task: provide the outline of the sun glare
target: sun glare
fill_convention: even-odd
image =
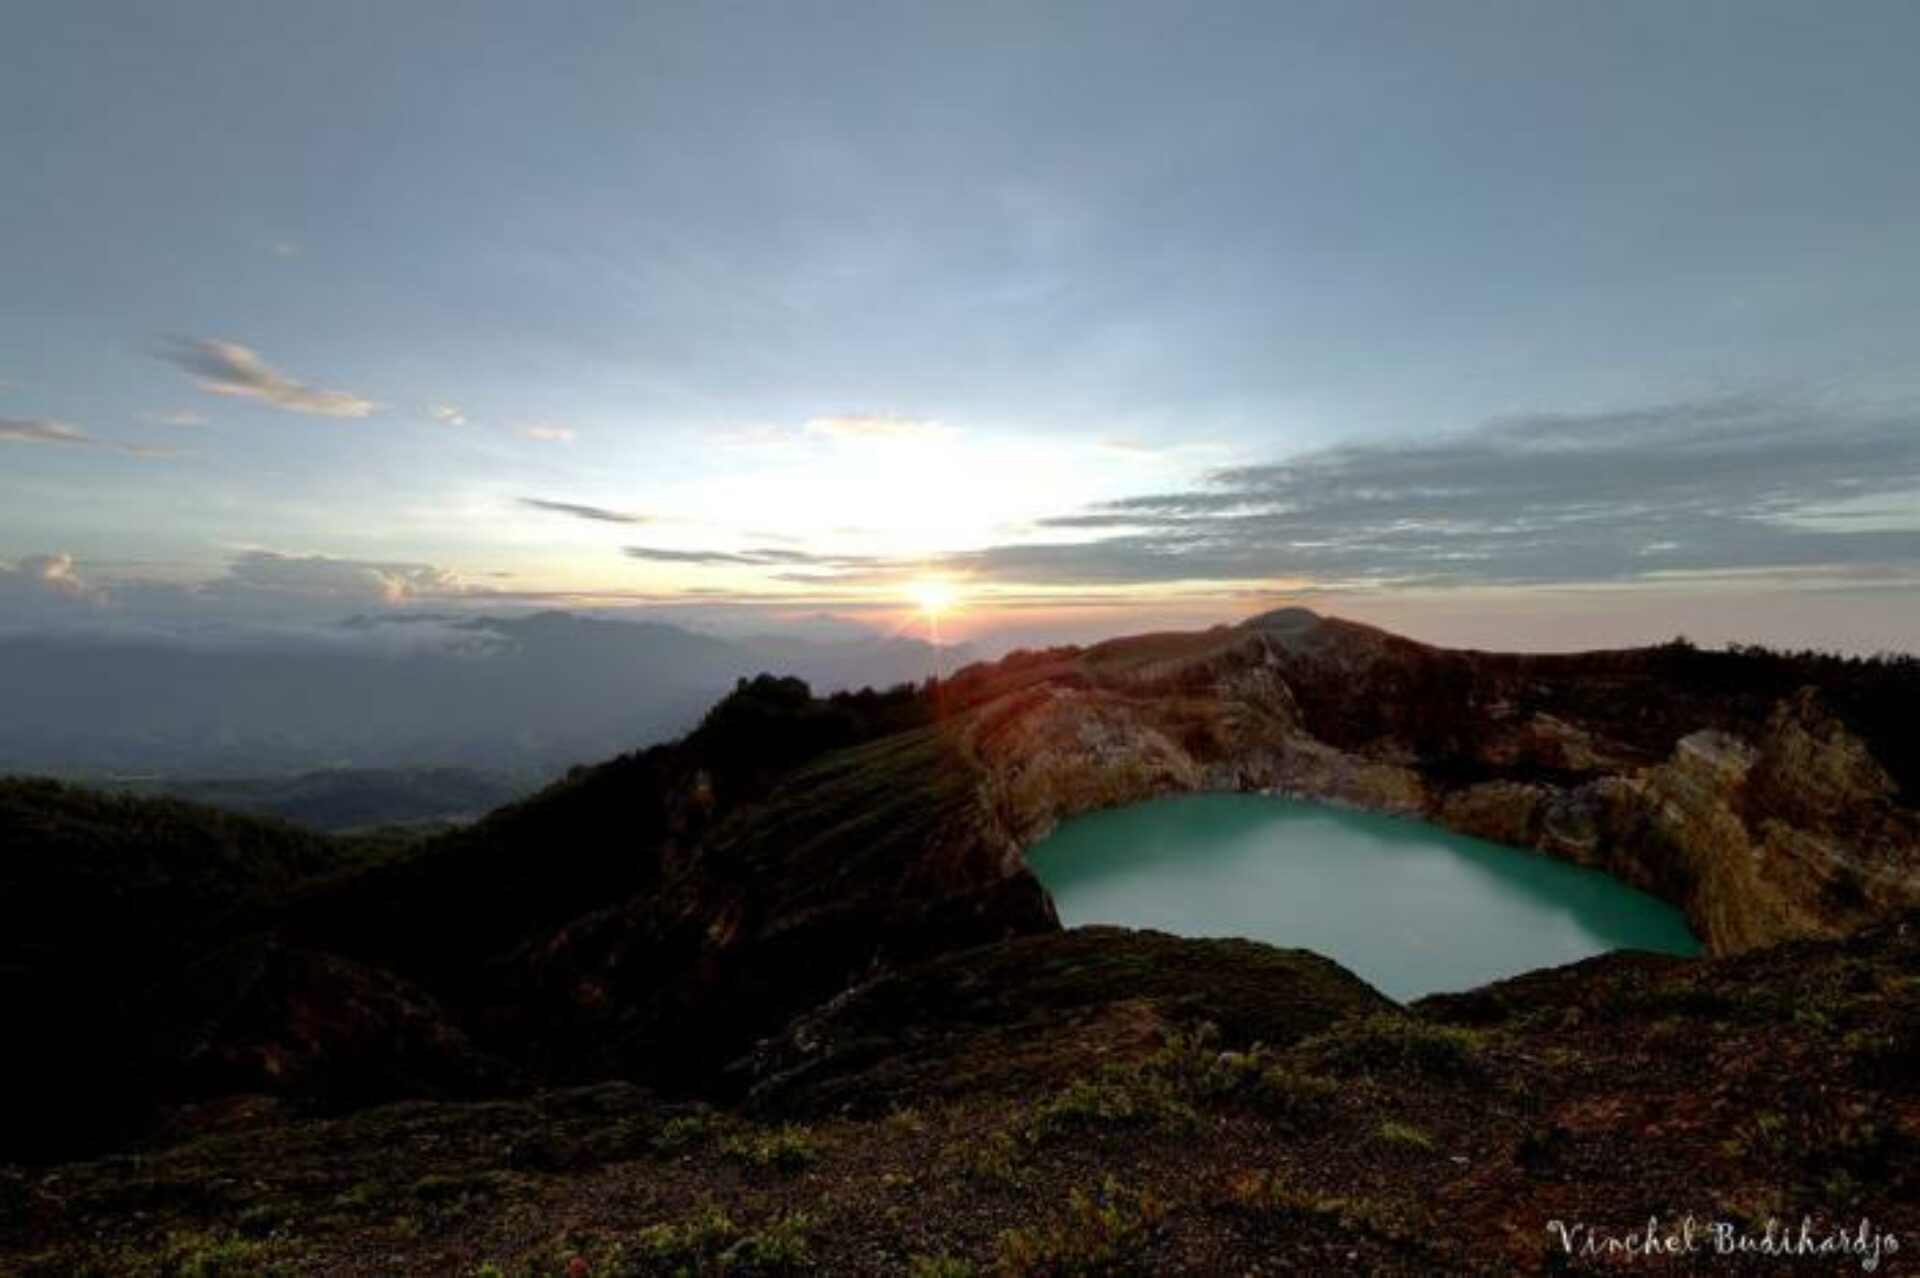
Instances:
[[[957,601],[956,591],[949,583],[933,580],[922,580],[911,584],[910,595],[922,611],[930,616],[937,616],[953,610]]]

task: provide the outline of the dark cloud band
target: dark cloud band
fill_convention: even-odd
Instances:
[[[1912,567],[1920,564],[1920,414],[1746,398],[1708,401],[1588,416],[1541,415],[1502,421],[1455,436],[1420,443],[1352,445],[1310,453],[1286,462],[1221,471],[1196,490],[1133,497],[1043,522],[1053,530],[1108,534],[1094,539],[1005,545],[956,557],[952,564],[996,579],[1048,583],[1139,583],[1291,577],[1332,583],[1519,584],[1615,581],[1662,575],[1774,569]]]

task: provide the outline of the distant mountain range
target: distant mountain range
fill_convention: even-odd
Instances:
[[[549,612],[519,617],[358,618],[301,636],[23,635],[0,638],[0,772],[56,772],[101,780],[149,776],[261,776],[316,769],[453,766],[531,777],[679,734],[738,679],[764,671],[797,675],[821,690],[924,680],[934,667],[935,651],[925,642],[842,626],[824,638],[776,636],[725,638],[670,625]],[[939,660],[948,670],[965,657],[959,650],[943,650]]]
[[[344,833],[380,829],[400,833],[423,833],[472,820],[535,789],[537,782],[509,775],[455,767],[394,767],[390,768],[332,768],[270,776],[208,777],[142,777],[103,782],[103,788],[137,795],[180,799],[233,811],[277,818],[321,832]]]

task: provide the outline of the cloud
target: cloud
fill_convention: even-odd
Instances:
[[[64,553],[44,553],[23,557],[10,566],[0,566],[0,590],[32,590],[67,599],[90,600],[100,597],[100,590],[77,575],[72,555]]]
[[[528,497],[521,497],[518,504],[532,509],[561,514],[588,521],[628,525],[639,525],[657,522],[655,517],[590,505]]]
[[[207,587],[214,592],[264,592],[313,600],[371,603],[398,603],[424,598],[440,598],[463,594],[467,586],[457,573],[425,563],[347,559],[318,554],[296,554],[264,549],[242,551],[229,565],[227,574]]]
[[[0,442],[38,443],[99,449],[150,459],[178,456],[176,451],[116,440],[98,438],[76,427],[58,421],[39,419],[0,418]]]
[[[458,406],[447,404],[436,404],[427,406],[429,415],[443,424],[459,427],[468,425],[470,421]]]
[[[575,436],[573,429],[565,425],[554,423],[539,423],[525,427],[523,433],[530,438],[553,441],[571,441]]]
[[[844,439],[882,439],[925,441],[943,438],[950,431],[937,421],[884,414],[844,414],[816,417],[806,421],[806,430],[811,433]]]
[[[892,565],[898,561],[872,556],[819,554],[782,548],[764,547],[733,551],[626,546],[628,557],[651,562],[716,566],[721,565],[763,567],[806,567],[840,572],[867,571]]]
[[[624,551],[629,557],[650,562],[677,564],[708,565],[757,565],[766,562],[749,554],[708,550],[690,550],[637,546],[629,546]]]
[[[1107,436],[1095,440],[1095,447],[1102,452],[1142,463],[1155,461],[1175,456],[1219,451],[1221,446],[1218,441],[1210,439],[1190,439],[1178,442],[1161,442],[1149,443],[1125,436]]]
[[[300,257],[303,252],[303,246],[297,241],[289,239],[282,239],[269,242],[264,248],[269,256],[282,260],[289,260]]]
[[[333,624],[348,614],[383,613],[390,609],[449,608],[511,600],[511,596],[473,586],[453,570],[424,562],[349,558],[255,547],[237,552],[217,575],[188,581],[131,576],[98,582],[81,574],[66,554],[34,554],[9,567],[0,562],[0,628],[70,627],[200,632],[207,625],[299,630]]]
[[[210,419],[200,413],[188,410],[173,412],[156,413],[148,415],[143,419],[154,424],[178,428],[195,428],[207,425]]]
[[[1833,570],[1911,573],[1920,566],[1920,520],[1888,520],[1887,503],[1914,505],[1920,492],[1920,414],[1827,403],[1777,402],[1746,397],[1589,415],[1543,414],[1498,421],[1468,432],[1421,443],[1347,445],[1272,464],[1220,470],[1194,489],[1130,497],[1040,523],[1073,539],[1008,544],[950,557],[949,564],[998,580],[1044,583],[1139,584],[1184,580],[1309,579],[1325,583],[1451,585],[1582,583],[1634,580],[1677,571],[1708,574]],[[1809,517],[1838,503],[1865,504],[1877,518],[1850,522]]]
[[[155,340],[150,353],[184,372],[200,388],[210,393],[258,399],[289,411],[343,418],[366,418],[378,407],[371,401],[349,392],[316,388],[296,380],[267,364],[258,354],[244,346],[226,341],[168,337]]]
[[[0,562],[0,627],[59,625],[91,620],[105,593],[77,572],[73,558],[64,552],[27,555],[10,565]]]
[[[43,419],[0,418],[0,440],[23,442],[80,445],[93,445],[96,441],[79,429],[61,422]]]

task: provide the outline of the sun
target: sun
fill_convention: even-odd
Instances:
[[[943,581],[927,579],[913,582],[909,587],[910,596],[923,612],[932,618],[953,610],[957,605],[957,593],[951,584]]]

